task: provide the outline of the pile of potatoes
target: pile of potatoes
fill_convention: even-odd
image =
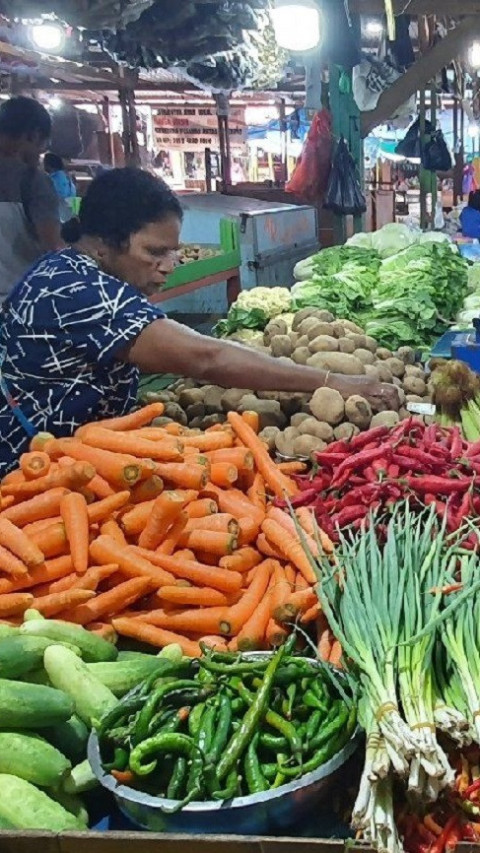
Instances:
[[[323,450],[331,441],[351,437],[361,431],[381,424],[392,425],[409,416],[406,406],[409,402],[430,402],[424,369],[416,360],[416,353],[411,347],[403,347],[394,352],[378,346],[374,338],[367,336],[359,326],[349,320],[336,320],[328,310],[303,309],[295,314],[276,318],[269,322],[264,332],[252,337],[248,345],[282,360],[352,376],[367,375],[381,382],[394,383],[399,389],[402,407],[399,412],[374,412],[366,399],[356,394],[345,400],[339,392],[330,388],[320,388],[313,395],[299,393],[253,392],[248,389],[225,389],[211,385],[200,385],[190,380],[180,380],[167,391],[157,394],[147,394],[143,400],[162,399],[166,405],[164,417],[160,421],[174,420],[191,427],[204,429],[215,424],[224,422],[228,411],[257,411],[260,417],[261,434],[272,451],[289,458],[305,458],[315,451]]]

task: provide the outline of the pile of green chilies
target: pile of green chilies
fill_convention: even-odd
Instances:
[[[129,694],[101,721],[98,731],[100,750],[104,769],[112,773],[118,781],[155,796],[176,801],[171,810],[178,810],[191,801],[225,800],[275,789],[317,769],[341,750],[352,736],[356,725],[356,710],[342,686],[338,691],[331,675],[305,658],[292,654],[294,636],[273,655],[253,661],[236,654],[211,653],[191,663],[189,672],[176,679],[149,679]]]

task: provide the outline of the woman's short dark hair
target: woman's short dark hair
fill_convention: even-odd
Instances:
[[[42,140],[46,140],[50,137],[52,129],[52,120],[46,108],[33,98],[18,96],[10,99],[0,106],[0,134],[16,139],[25,135],[30,136],[36,133]]]
[[[469,195],[468,206],[480,212],[480,190],[475,191],[471,191]]]
[[[64,164],[62,158],[58,155],[52,152],[47,152],[44,156],[44,167],[46,171],[56,172],[64,170]]]
[[[182,220],[183,213],[179,199],[164,181],[148,172],[135,168],[129,168],[107,170],[92,181],[81,203],[78,219],[71,220],[63,226],[62,233],[66,242],[71,243],[77,242],[82,235],[99,237],[113,247],[120,248],[127,242],[130,236],[138,232],[145,226],[172,216]]]

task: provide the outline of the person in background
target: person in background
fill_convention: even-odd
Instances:
[[[43,254],[60,248],[63,244],[60,230],[59,201],[50,179],[39,167],[40,157],[47,147],[51,132],[51,119],[46,109],[34,99],[21,96],[5,101],[0,108],[0,303],[2,303],[14,286]]]
[[[45,172],[50,176],[56,191],[60,199],[65,200],[76,196],[76,188],[74,182],[65,170],[62,158],[53,152],[47,152],[44,157],[43,163]]]
[[[460,220],[463,236],[475,239],[480,239],[480,189],[469,193],[468,206],[463,209],[460,215]]]

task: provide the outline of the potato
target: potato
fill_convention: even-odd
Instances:
[[[290,422],[291,426],[295,427],[299,430],[300,425],[306,420],[310,419],[310,415],[307,413],[300,412],[293,415]]]
[[[405,366],[404,362],[400,359],[393,357],[386,360],[386,365],[391,372],[394,377],[402,378],[405,373]]]
[[[222,410],[222,401],[225,389],[218,386],[211,385],[204,388],[204,396],[203,403],[204,403],[207,415],[216,413]]]
[[[413,394],[406,394],[406,403],[423,403],[424,401],[422,397],[418,395],[411,393]]]
[[[311,356],[310,349],[306,346],[304,347],[297,347],[292,354],[292,359],[296,364],[306,365],[308,360]]]
[[[345,336],[347,331],[342,321],[337,320],[331,324],[331,334],[333,334],[338,338]]]
[[[415,361],[415,351],[412,347],[404,346],[397,349],[396,356],[400,359],[407,365],[414,365]]]
[[[307,360],[307,364],[317,369],[321,369],[345,375],[362,375],[366,372],[363,364],[353,355],[334,352],[333,353],[325,352],[316,352]]]
[[[226,414],[218,412],[207,415],[202,422],[202,429],[206,430],[208,428],[218,424],[226,423]]]
[[[275,319],[270,321],[265,328],[263,336],[264,342],[266,346],[270,345],[272,338],[278,335],[287,335],[288,331],[287,325],[284,321],[279,319]]]
[[[383,347],[379,347],[376,351],[377,358],[381,360],[386,360],[392,357],[392,352],[388,349]]]
[[[166,417],[170,418],[183,426],[187,426],[188,422],[187,415],[181,406],[178,403],[170,402],[165,405],[165,409],[164,414]]]
[[[401,407],[398,413],[400,421],[402,421],[410,418],[411,417],[411,413],[405,408],[407,407]]]
[[[370,426],[372,428],[380,426],[392,427],[396,425],[399,421],[399,415],[397,412],[389,411],[384,411],[374,415],[371,421]]]
[[[309,457],[314,452],[320,452],[326,449],[327,446],[325,442],[319,438],[312,435],[301,435],[293,441],[293,455],[303,457]]]
[[[331,352],[338,351],[338,340],[332,336],[326,335],[319,335],[310,341],[309,348],[311,353],[322,352]]]
[[[172,419],[164,416],[160,416],[162,417],[155,418],[153,422],[152,421],[152,426],[159,427],[163,427],[173,422]]]
[[[380,372],[377,365],[365,364],[365,371],[366,375],[376,382],[380,382]]]
[[[309,341],[313,341],[317,337],[321,335],[333,336],[333,330],[332,328],[333,324],[326,323],[319,321],[315,325],[310,328],[307,335]]]
[[[299,393],[279,392],[277,398],[280,404],[282,412],[284,413],[288,420],[297,413],[299,412],[303,402],[303,395]]]
[[[307,308],[301,310],[296,312],[292,323],[292,331],[298,331],[300,325],[305,319],[310,318],[312,314],[311,309]]]
[[[368,401],[359,395],[352,395],[347,400],[345,404],[345,412],[347,419],[361,429],[366,429],[369,427],[372,417],[372,410]]]
[[[241,400],[238,411],[241,412],[251,411],[256,412],[259,416],[261,430],[269,426],[274,426],[282,428],[286,423],[286,419],[281,410],[280,403],[275,400],[262,400],[258,399],[253,395],[247,395]]]
[[[335,319],[330,312],[320,309],[306,308],[296,312],[292,324],[292,331],[298,331],[301,324],[305,319],[313,318],[322,322],[331,322]]]
[[[224,391],[221,401],[221,407],[224,412],[237,411],[241,400],[244,396],[250,393],[249,389],[234,389],[236,388]]]
[[[296,332],[290,332],[289,335],[288,335],[292,344],[292,345],[293,350],[296,346],[298,342],[300,335]]]
[[[407,395],[408,394],[414,394],[423,397],[427,392],[427,386],[425,382],[421,379],[417,377],[413,376],[406,376],[403,380],[403,387]]]
[[[334,322],[335,318],[333,314],[327,310],[323,309],[318,309],[314,312],[316,317],[323,322],[330,323]]]
[[[377,342],[373,337],[366,335],[365,338],[366,342],[365,346],[371,353],[375,354],[377,349]]]
[[[308,417],[307,419],[302,421],[297,427],[300,434],[305,434],[316,437],[323,440],[325,443],[331,441],[333,437],[333,429],[331,425],[326,422],[322,422],[313,417]]]
[[[420,365],[413,365],[407,364],[405,368],[405,375],[412,376],[422,379],[425,379],[425,372]]]
[[[206,410],[203,402],[197,402],[186,408],[186,412],[189,424],[195,418],[203,418],[206,414]]]
[[[346,330],[358,334],[363,335],[364,331],[362,328],[352,321],[344,318],[339,318],[338,321],[340,323],[344,326]]]
[[[277,434],[275,440],[275,447],[279,453],[285,456],[291,457],[295,455],[293,449],[293,442],[299,435],[298,431],[293,427],[289,427],[283,431]]]
[[[308,347],[309,343],[309,339],[307,335],[301,335],[299,334],[295,347],[296,348]]]
[[[366,334],[359,334],[346,331],[346,337],[350,338],[354,343],[356,349],[367,349],[366,344]]]
[[[360,432],[359,428],[353,424],[348,422],[346,422],[341,424],[334,429],[334,437],[336,441],[343,440],[348,441]]]
[[[378,361],[375,366],[377,368],[381,382],[392,383],[393,379],[392,374],[387,365],[386,361]]]
[[[282,357],[290,357],[293,351],[293,345],[288,334],[282,334],[273,336],[270,343],[272,355],[277,358]]]
[[[263,429],[259,434],[259,438],[267,445],[270,452],[274,451],[276,447],[276,437],[280,434],[280,430],[278,427],[274,427],[270,426]]]
[[[394,384],[397,388],[401,388],[402,386],[402,381],[399,377],[395,377],[395,375],[392,379],[392,384]]]
[[[342,337],[338,339],[338,348],[340,352],[348,354],[353,354],[355,350],[354,342],[350,339],[346,337]]]
[[[327,423],[334,426],[341,422],[344,417],[345,411],[345,406],[344,401],[341,395],[338,391],[327,387],[317,389],[313,395],[309,405],[310,410],[317,420]]]
[[[304,334],[308,335],[309,331],[316,326],[318,322],[318,317],[310,316],[303,320],[295,331],[298,331],[300,335],[304,335]]]
[[[367,349],[359,348],[354,351],[354,355],[365,365],[373,365],[375,359],[373,353]]]

